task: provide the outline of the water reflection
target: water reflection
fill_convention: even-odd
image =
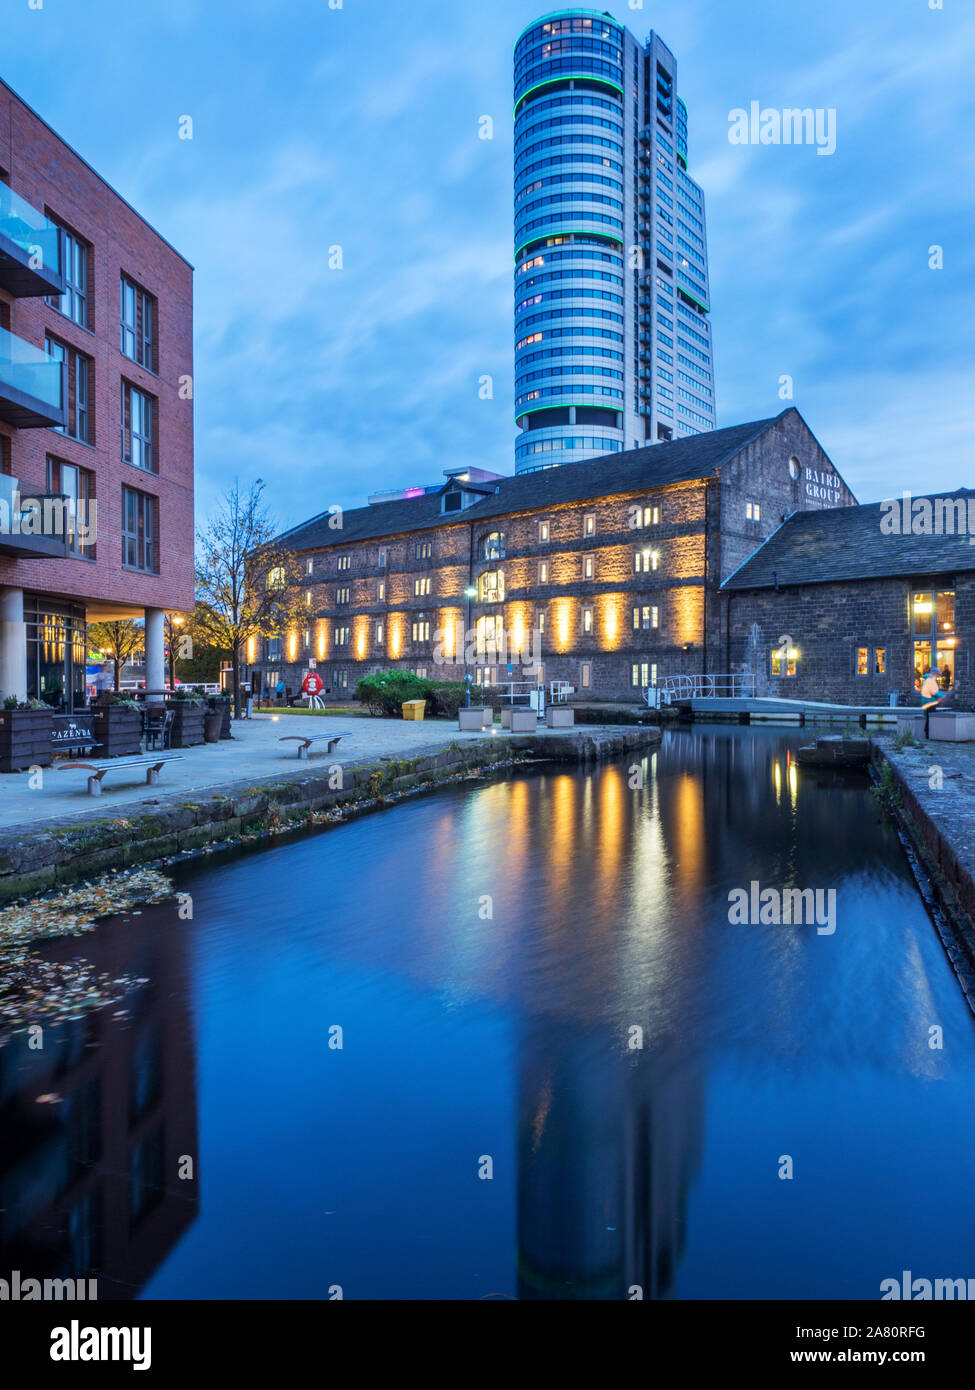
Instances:
[[[179,1178],[197,1158],[195,1056],[185,961],[185,932],[171,905],[158,905],[88,936],[44,945],[43,955],[65,961],[82,954],[94,969],[148,980],[115,1008],[44,1028],[41,1048],[34,1048],[23,1033],[0,1051],[0,1278],[18,1269],[22,1278],[97,1279],[98,1298],[128,1298],[137,1292],[195,1219],[198,1205],[198,1177]]]
[[[963,1193],[975,1178],[975,1120],[968,1098],[975,1030],[892,828],[881,822],[863,777],[797,768],[798,734],[724,728],[671,731],[660,750],[588,772],[547,767],[508,780],[462,786],[341,828],[182,873],[196,910],[189,937],[171,920],[156,934],[112,926],[95,937],[120,950],[111,968],[149,975],[155,991],[133,1023],[99,1019],[94,1052],[76,1038],[66,1084],[51,1053],[38,1065],[21,1049],[13,1077],[2,1053],[5,1137],[3,1235],[34,1242],[10,1267],[93,1259],[68,1239],[85,1186],[101,1189],[102,1218],[88,1223],[109,1246],[117,1286],[134,1289],[171,1246],[143,1287],[146,1297],[322,1298],[335,1283],[351,1298],[625,1298],[635,1285],[645,1297],[877,1297],[880,1279],[901,1268],[961,1271],[968,1253],[956,1198],[929,1175],[949,1170]],[[729,924],[728,892],[750,884],[837,889],[837,932]],[[203,1194],[155,1175],[195,1147],[194,1054],[200,1087]],[[155,1242],[135,1252],[129,1213],[150,1189],[160,1195]],[[133,1162],[131,1116],[145,1106],[139,1136],[163,1121],[163,1155]],[[46,1123],[56,1138],[36,1191],[18,1157],[46,1153],[39,1132]],[[96,1119],[83,1120],[87,1069],[99,1075]],[[158,960],[124,960],[118,943],[151,943]],[[779,1183],[776,1164],[783,1151],[794,1155],[800,1182]],[[73,1098],[57,1109],[35,1103],[48,1090]],[[940,1052],[928,1047],[933,1024],[952,1041]],[[329,1049],[329,1025],[343,1026],[344,1049]],[[492,1181],[476,1176],[483,1155],[493,1159]]]

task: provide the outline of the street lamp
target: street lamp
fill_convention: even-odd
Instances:
[[[465,692],[465,707],[470,708],[470,686],[471,678],[469,670],[468,655],[469,648],[468,641],[468,635],[470,631],[471,617],[471,600],[476,597],[477,591],[474,586],[468,585],[464,591],[467,601],[467,613],[464,640]]]
[[[175,648],[177,636],[176,629],[184,624],[184,618],[179,615],[167,615],[166,623],[168,629],[167,633],[169,654],[169,680],[170,694],[172,695],[175,689]]]

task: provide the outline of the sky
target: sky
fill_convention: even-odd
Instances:
[[[0,76],[194,264],[197,512],[201,524],[232,481],[262,478],[277,523],[288,527],[331,506],[360,506],[372,491],[439,482],[447,466],[513,472],[512,44],[522,28],[554,6],[531,0],[83,0],[0,0]],[[707,201],[718,426],[765,418],[795,403],[860,501],[971,485],[975,247],[971,233],[975,161],[975,3],[957,0],[615,0],[605,8],[642,40],[654,28],[678,57],[678,88],[689,110],[689,169]],[[731,144],[729,113],[756,100],[763,108],[806,107],[836,110],[836,153],[822,157],[813,146]],[[480,139],[484,115],[493,118],[493,139]],[[931,247],[942,247],[943,269],[931,268]]]

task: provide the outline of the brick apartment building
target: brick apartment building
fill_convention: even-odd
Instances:
[[[793,515],[722,584],[726,648],[721,663],[725,669],[755,673],[759,693],[861,705],[886,705],[895,689],[904,704],[911,701],[929,667],[938,670],[942,688],[969,704],[975,695],[971,637],[975,634],[975,491],[962,489],[942,498],[913,498],[914,529],[909,529],[889,503],[857,506],[826,516],[812,512]]]
[[[856,501],[797,411],[793,407],[773,418],[515,477],[501,477],[471,468],[447,470],[446,483],[359,508],[314,518],[282,537],[306,575],[306,622],[247,650],[248,668],[258,690],[282,681],[295,692],[312,658],[333,697],[354,694],[356,679],[373,670],[403,667],[442,680],[464,679],[464,630],[475,638],[467,648],[471,672],[477,683],[566,681],[582,695],[630,699],[665,675],[726,669],[725,607],[719,586],[792,512],[850,507]]]
[[[0,81],[0,695],[36,696],[69,713],[85,702],[86,623],[116,617],[145,618],[149,687],[164,685],[163,612],[193,607],[193,535],[192,267],[25,103]]]

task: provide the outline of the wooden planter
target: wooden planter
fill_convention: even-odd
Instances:
[[[52,762],[52,746],[53,712],[29,710],[10,710],[0,709],[0,772],[14,772],[34,766],[50,766]]]
[[[171,747],[182,748],[204,744],[204,722],[207,712],[206,706],[186,700],[175,700],[169,707],[175,712],[171,732]]]
[[[142,724],[142,710],[132,710],[116,705],[95,706],[93,717],[93,730],[95,739],[100,746],[94,750],[94,757],[108,757],[131,756],[141,752]]]
[[[210,713],[220,713],[222,718],[220,739],[230,739],[232,735],[231,726],[232,704],[230,697],[220,696],[211,696],[208,701],[206,711]]]

